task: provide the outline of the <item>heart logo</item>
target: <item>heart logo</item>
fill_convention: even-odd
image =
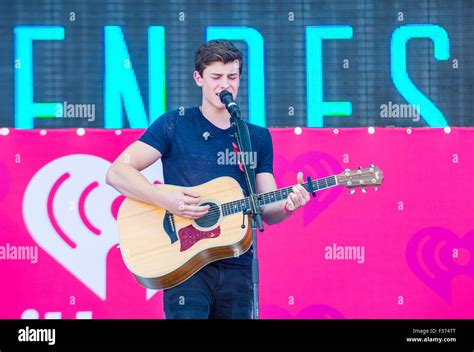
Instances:
[[[277,178],[285,187],[296,183],[296,178],[297,172],[302,171],[304,177],[310,176],[314,180],[342,172],[342,168],[338,161],[332,156],[326,153],[317,151],[312,151],[300,155],[294,160],[290,162],[281,155],[275,155],[275,170],[282,170],[274,174]],[[334,187],[316,193],[316,198],[311,197],[311,201],[302,209],[303,213],[303,225],[306,227],[332,203],[340,196],[343,190],[341,187]]]
[[[423,282],[440,296],[448,303],[451,304],[451,282],[455,276],[464,274],[474,278],[474,262],[471,260],[474,253],[474,230],[469,232],[461,239],[454,233],[446,228],[438,227],[429,227],[421,230],[413,235],[407,244],[406,253],[406,259],[409,266],[413,273]]]
[[[120,194],[105,183],[105,175],[110,165],[109,161],[96,156],[84,154],[75,154],[66,156],[53,160],[42,167],[30,180],[24,194],[23,203],[23,217],[27,228],[31,236],[37,244],[100,298],[106,300],[106,263],[107,253],[118,241],[118,231],[116,221],[113,215],[113,204]],[[152,168],[148,168],[144,174],[153,174],[154,178],[161,175],[161,164],[155,163]]]

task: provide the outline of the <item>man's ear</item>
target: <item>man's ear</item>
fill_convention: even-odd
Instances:
[[[202,87],[203,83],[203,80],[199,72],[198,71],[194,71],[193,76],[194,79],[196,84],[200,87]]]

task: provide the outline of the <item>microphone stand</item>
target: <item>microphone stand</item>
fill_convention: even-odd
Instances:
[[[241,159],[244,170],[244,173],[249,192],[250,208],[243,211],[244,216],[246,215],[250,215],[251,219],[253,251],[252,266],[253,301],[253,320],[259,320],[258,290],[259,278],[259,270],[257,254],[257,235],[256,230],[258,226],[260,232],[264,232],[264,228],[262,220],[262,213],[260,209],[259,200],[255,191],[255,174],[254,170],[249,170],[249,165],[242,160]],[[230,120],[235,129],[235,134],[234,134],[241,156],[243,152],[252,152],[250,137],[248,127],[241,119],[240,110],[236,109],[231,112],[231,116]]]

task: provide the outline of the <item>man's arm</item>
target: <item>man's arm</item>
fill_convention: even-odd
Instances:
[[[299,184],[298,184],[293,187],[293,192],[289,194],[288,199],[284,202],[279,202],[262,207],[262,220],[269,225],[279,223],[288,217],[297,209],[305,205],[310,199],[309,193]],[[275,178],[271,173],[264,172],[256,174],[256,193],[264,193],[276,190],[277,186]],[[300,171],[297,176],[298,183],[303,183],[303,175]],[[285,211],[285,206],[286,208],[289,211]]]
[[[161,158],[161,153],[154,148],[140,141],[136,141],[129,146],[118,156],[109,169],[106,176],[106,183],[113,187],[122,194],[128,198],[130,198],[158,206],[162,206],[162,192],[152,185],[140,172]]]
[[[144,169],[162,157],[161,153],[154,148],[140,141],[136,141],[126,148],[113,163],[109,169],[106,176],[106,182],[126,197],[158,206],[166,209],[172,213],[190,219],[196,219],[203,216],[208,212],[209,206],[197,206],[200,196],[197,192],[190,190],[184,188],[170,192],[160,190],[149,182],[141,173],[140,171]]]

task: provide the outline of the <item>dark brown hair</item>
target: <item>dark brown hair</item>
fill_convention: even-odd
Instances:
[[[213,62],[222,62],[226,64],[235,60],[239,60],[239,73],[241,76],[242,70],[242,54],[230,41],[221,39],[219,40],[212,40],[204,44],[198,48],[195,54],[195,70],[198,71],[202,78],[204,69]]]

